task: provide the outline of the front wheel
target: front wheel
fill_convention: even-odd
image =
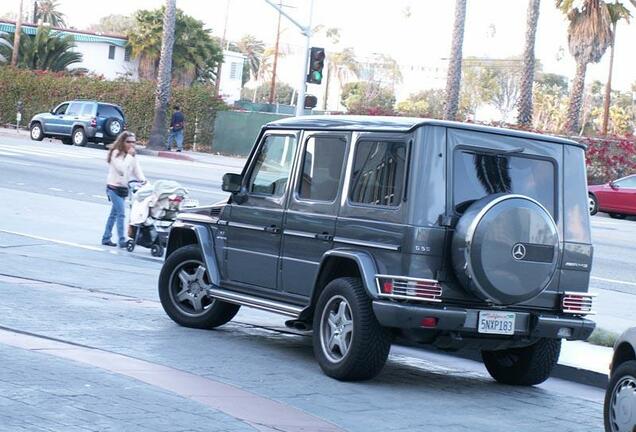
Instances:
[[[161,270],[159,280],[159,296],[164,310],[171,319],[182,326],[194,328],[211,329],[229,322],[236,314],[241,306],[221,301],[208,295],[206,289],[210,283],[201,251],[198,245],[189,245],[179,248],[168,256]]]
[[[381,326],[374,315],[371,302],[360,279],[347,277],[335,279],[329,283],[319,297],[313,319],[313,343],[314,355],[325,374],[339,380],[363,380],[372,378],[380,372],[386,361],[390,350],[391,342],[390,332]]]
[[[589,194],[588,197],[588,207],[590,215],[592,216],[597,214],[599,208],[597,199],[594,194]]]
[[[636,361],[632,360],[621,364],[612,375],[606,392],[604,404],[604,420],[606,432],[621,432],[625,431],[630,432],[636,430]]]
[[[561,344],[561,339],[541,339],[534,344],[527,347],[506,349],[497,351],[482,351],[482,359],[490,375],[497,381],[504,384],[526,386],[530,386],[540,384],[549,378],[553,369],[556,365],[560,354]]]
[[[31,139],[37,141],[41,141],[44,139],[44,135],[41,124],[38,122],[36,122],[31,125],[30,131],[30,135]]]
[[[164,248],[159,244],[153,244],[151,247],[151,255],[154,257],[162,257],[164,253]]]

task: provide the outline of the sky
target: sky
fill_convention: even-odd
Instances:
[[[359,55],[382,53],[391,55],[401,64],[425,64],[449,57],[455,1],[446,0],[314,0],[313,26],[321,24],[327,27],[338,27],[341,33],[340,44],[333,50],[352,46]],[[502,58],[522,55],[524,44],[527,0],[468,0],[463,56]],[[201,20],[218,36],[222,36],[226,15],[226,5],[229,1],[227,37],[232,40],[250,33],[272,46],[275,34],[277,13],[265,0],[177,0],[177,7]],[[572,77],[575,71],[575,64],[567,49],[567,19],[554,7],[554,0],[542,0],[536,43],[536,56],[542,63],[544,72],[556,73]],[[61,11],[66,15],[68,24],[80,29],[98,21],[100,17],[111,13],[131,14],[138,9],[152,9],[163,5],[162,0],[108,0],[108,7],[94,0],[58,0]],[[630,25],[623,23],[618,26],[613,84],[614,89],[627,90],[636,80],[636,59],[634,48],[636,40],[636,21]],[[290,14],[303,23],[307,22],[309,0],[282,0]],[[588,67],[587,83],[597,80],[606,82],[609,57],[609,49],[601,62]],[[302,46],[303,40],[298,30],[289,23],[283,22],[282,44]],[[20,0],[1,0],[0,15],[17,10]],[[318,37],[313,43],[325,43]]]

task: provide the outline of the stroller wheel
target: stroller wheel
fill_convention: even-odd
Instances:
[[[128,252],[133,252],[135,248],[135,244],[133,240],[131,239],[126,242],[126,248]]]
[[[153,244],[151,248],[151,255],[155,257],[162,257],[164,253],[164,248],[159,244]]]

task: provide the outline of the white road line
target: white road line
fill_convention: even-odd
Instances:
[[[97,247],[85,245],[77,243],[60,240],[44,237],[23,233],[6,230],[0,229],[0,232],[8,234],[16,235],[34,239],[39,240],[46,241],[58,244],[80,248],[88,250],[99,251],[105,251],[105,249]]]
[[[620,284],[632,286],[636,287],[636,283],[632,282],[618,280],[605,278],[599,277],[591,276],[591,279],[600,281],[604,282]]]
[[[1,162],[4,163],[11,165],[18,165],[29,166],[33,166],[34,164],[23,162],[19,162],[14,160],[10,160],[0,159]]]

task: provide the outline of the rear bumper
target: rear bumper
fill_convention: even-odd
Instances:
[[[459,333],[487,338],[494,335],[477,333],[479,309],[469,309],[453,307],[404,304],[380,300],[373,300],[373,307],[374,312],[380,324],[386,327],[409,329],[421,329],[421,320],[426,317],[433,317],[438,319],[437,325],[433,330]],[[564,338],[558,333],[564,329],[569,329],[568,340],[586,340],[595,328],[595,323],[585,318],[544,313],[516,312],[514,336],[505,336],[495,335],[496,338],[505,337],[512,338],[516,337],[545,338]]]

